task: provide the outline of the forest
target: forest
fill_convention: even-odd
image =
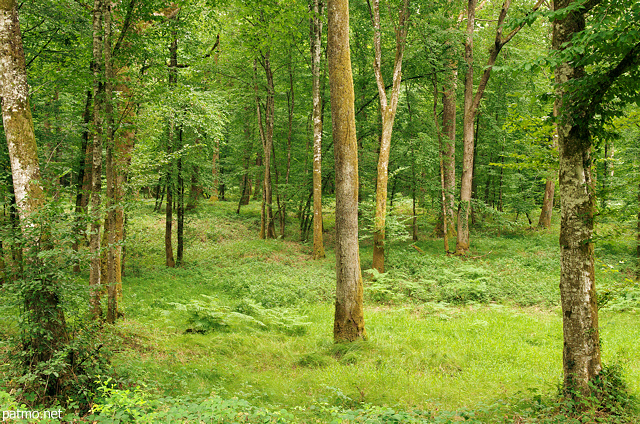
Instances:
[[[2,422],[173,423],[640,423],[640,71],[640,3],[634,0],[207,0],[0,0],[0,91],[4,142],[0,144],[0,406]]]

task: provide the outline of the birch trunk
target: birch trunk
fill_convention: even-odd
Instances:
[[[349,0],[329,0],[327,5],[328,13],[328,62],[334,146],[336,190],[336,243],[335,247],[336,265],[336,302],[334,324],[334,341],[353,341],[366,338],[363,309],[363,285],[360,264],[358,240],[358,150],[356,135],[353,81],[349,45]]]
[[[322,116],[322,110],[320,84],[320,69],[322,46],[322,27],[323,3],[318,0],[313,0],[310,37],[311,45],[312,65],[313,87],[313,110],[312,114],[313,126],[313,259],[325,258],[323,235],[322,198],[322,175],[321,171],[322,153],[322,131],[323,127]]]
[[[560,232],[561,264],[560,290],[563,315],[563,326],[564,344],[563,355],[564,387],[571,393],[577,392],[583,395],[589,395],[591,391],[589,384],[602,370],[600,351],[594,269],[593,222],[595,205],[594,184],[591,173],[591,142],[589,130],[589,119],[574,119],[576,112],[581,108],[561,86],[557,89],[558,101],[558,114],[557,127],[560,159],[559,164],[559,179],[561,202],[561,228]],[[585,29],[585,19],[582,11],[569,12],[563,19],[556,20],[553,25],[553,49],[560,50],[569,47],[573,35]],[[561,85],[584,76],[584,69],[569,63],[562,63],[555,69],[555,83]],[[558,10],[569,6],[574,0],[557,0],[553,9]]]

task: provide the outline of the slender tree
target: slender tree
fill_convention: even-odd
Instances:
[[[374,51],[375,57],[373,67],[379,94],[382,128],[377,169],[376,204],[374,227],[373,267],[380,272],[384,272],[384,252],[388,174],[388,169],[391,146],[391,139],[398,102],[402,78],[402,64],[408,28],[409,8],[409,0],[403,0],[402,6],[399,12],[398,21],[396,28],[396,47],[394,65],[392,89],[390,98],[388,98],[382,75],[382,57],[381,38],[379,0],[373,0],[373,5],[370,4],[371,18],[374,29]]]
[[[322,201],[322,175],[321,171],[322,155],[322,130],[323,126],[322,117],[322,103],[320,87],[320,72],[322,45],[322,17],[324,4],[319,0],[314,0],[310,6],[312,14],[310,22],[311,27],[310,35],[312,63],[313,91],[313,110],[312,114],[313,126],[313,259],[319,259],[325,257],[323,234]]]
[[[475,141],[474,124],[480,103],[484,95],[486,87],[490,77],[492,69],[501,50],[524,26],[524,21],[507,34],[503,36],[504,23],[511,4],[511,0],[505,0],[498,17],[494,43],[490,49],[489,56],[475,94],[473,90],[474,82],[473,38],[475,23],[475,14],[477,6],[477,0],[469,0],[467,11],[467,25],[465,35],[465,60],[467,64],[467,71],[465,77],[464,106],[463,135],[463,166],[460,191],[460,203],[458,217],[456,254],[463,255],[469,250],[469,214],[471,210],[471,202],[473,178],[474,150]],[[533,8],[531,13],[536,11],[542,4],[542,0],[539,0]]]
[[[104,44],[104,27],[103,20],[105,4],[103,0],[95,0],[93,8],[93,94],[94,101],[93,116],[93,138],[91,184],[91,211],[92,219],[89,246],[91,255],[90,274],[90,285],[92,289],[91,304],[91,310],[94,318],[100,318],[102,314],[100,303],[102,289],[101,284],[101,260],[100,255],[101,241],[100,236],[102,215],[101,210],[102,169],[103,128],[104,118],[103,113],[105,93],[104,59],[103,54]]]
[[[355,122],[354,93],[349,46],[349,0],[328,0],[328,61],[334,146],[336,191],[336,244],[335,249],[337,282],[334,327],[334,341],[354,341],[358,339],[366,338],[363,309],[363,285],[360,264],[358,240],[358,152]]]

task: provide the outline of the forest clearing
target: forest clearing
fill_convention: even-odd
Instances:
[[[640,3],[634,0],[326,0],[40,0],[0,0],[0,93],[4,142],[0,150],[0,408],[3,422],[180,423],[640,423],[640,335],[637,316],[640,304]]]

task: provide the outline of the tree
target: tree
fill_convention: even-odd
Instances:
[[[564,387],[571,394],[590,395],[593,389],[592,383],[602,369],[600,351],[597,302],[595,285],[593,232],[595,203],[595,189],[591,171],[592,130],[598,130],[598,120],[611,116],[611,104],[619,105],[634,99],[626,94],[637,90],[637,80],[628,71],[637,69],[640,63],[640,37],[634,23],[625,22],[632,14],[625,10],[632,2],[613,5],[622,9],[620,14],[614,12],[609,18],[609,5],[607,1],[592,0],[583,5],[577,0],[559,0],[554,3],[554,11],[558,12],[553,23],[553,49],[559,54],[555,74],[558,117],[557,128],[560,158],[559,169],[559,180],[561,200],[561,228],[560,232],[561,266],[560,290],[563,315],[564,350],[563,355]],[[618,18],[616,33],[628,36],[611,40],[597,31],[602,22]],[[587,30],[586,18],[588,14],[601,21]],[[593,74],[586,74],[585,63],[592,64]],[[627,40],[632,40],[637,44],[629,45]],[[597,9],[600,4],[604,10]]]
[[[334,341],[354,341],[358,339],[366,338],[363,309],[363,284],[360,265],[358,237],[358,152],[356,135],[353,80],[349,47],[349,0],[328,0],[328,59],[335,165],[336,195],[336,274],[337,278],[335,315],[334,322]]]
[[[15,198],[21,226],[26,237],[28,229],[37,226],[32,217],[45,205],[45,197],[40,178],[40,171],[34,127],[29,100],[25,60],[16,2],[15,0],[2,0],[0,4],[0,91],[2,99],[2,116],[10,160]],[[31,333],[24,334],[23,348],[27,355],[25,366],[36,367],[40,363],[52,359],[57,349],[68,341],[65,319],[55,281],[45,281],[55,277],[39,275],[33,276],[23,293],[26,318]],[[45,222],[43,231],[36,231],[36,239],[29,240],[30,246],[38,250],[46,250],[51,244]],[[36,269],[34,262],[39,260],[34,254],[28,265]]]
[[[471,203],[473,176],[474,152],[474,125],[479,106],[487,86],[492,69],[501,50],[519,31],[525,24],[524,20],[507,34],[503,36],[504,25],[507,14],[511,5],[511,0],[505,0],[498,17],[494,43],[491,48],[483,73],[475,93],[473,89],[474,73],[473,68],[473,38],[477,0],[469,0],[467,12],[467,23],[465,43],[465,60],[467,64],[467,72],[465,78],[464,106],[463,141],[463,167],[461,181],[456,250],[456,254],[461,255],[466,253],[469,249],[469,214],[471,210]],[[531,11],[535,12],[541,5],[543,1],[539,0]]]
[[[404,0],[399,11],[398,23],[395,29],[396,35],[396,47],[394,65],[392,89],[390,99],[388,99],[382,73],[382,56],[379,0],[373,0],[373,5],[370,9],[372,23],[374,28],[374,72],[378,89],[382,127],[380,139],[379,159],[377,168],[376,203],[374,226],[373,267],[380,272],[384,272],[384,248],[389,157],[391,146],[391,138],[399,97],[402,78],[402,64],[408,27],[409,9],[409,0]]]
[[[312,15],[310,21],[310,39],[312,60],[313,94],[313,199],[313,259],[319,259],[325,257],[323,238],[322,195],[322,175],[321,171],[322,155],[322,103],[320,87],[320,73],[322,42],[322,18],[324,4],[319,0],[313,0],[311,7]]]

